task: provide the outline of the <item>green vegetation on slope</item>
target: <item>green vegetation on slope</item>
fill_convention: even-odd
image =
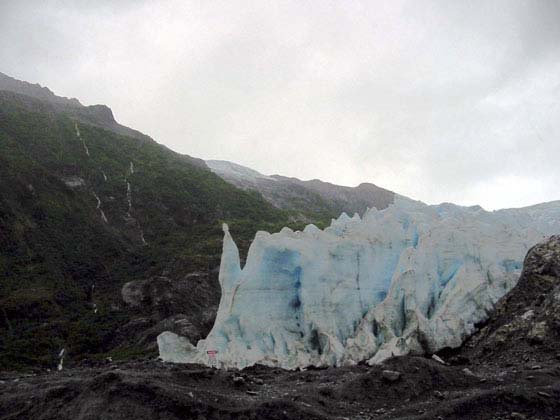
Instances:
[[[120,300],[120,289],[125,282],[165,272],[171,276],[198,270],[210,270],[218,266],[221,250],[221,222],[228,222],[244,254],[257,229],[275,231],[288,224],[292,214],[274,208],[257,193],[239,190],[187,157],[175,153],[151,140],[128,137],[75,121],[68,115],[55,111],[47,103],[12,93],[0,92],[0,369],[37,364],[52,367],[61,348],[82,357],[108,352],[117,346],[115,332],[129,317]]]

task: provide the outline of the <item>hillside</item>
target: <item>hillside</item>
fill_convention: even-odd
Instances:
[[[375,207],[379,210],[387,208],[394,201],[395,193],[369,183],[363,183],[356,187],[349,187],[337,185],[317,180],[304,181],[294,178],[277,175],[267,176],[251,169],[228,161],[212,160],[207,160],[206,164],[212,171],[227,181],[243,189],[258,192],[270,203],[278,208],[295,212],[301,220],[312,220],[318,217],[329,218],[337,218],[343,211],[351,216],[355,213],[363,214],[368,208]]]
[[[3,76],[0,86],[13,91],[0,90],[0,309],[0,369],[35,364],[53,367],[62,347],[71,359],[120,349],[115,355],[143,351],[145,347],[138,348],[136,335],[177,313],[163,312],[155,305],[127,306],[121,299],[121,288],[127,281],[144,280],[163,275],[173,285],[180,283],[184,291],[182,322],[188,317],[201,335],[213,319],[197,320],[201,308],[217,304],[219,289],[215,276],[221,250],[221,222],[229,222],[245,250],[257,229],[276,230],[289,222],[291,215],[268,204],[258,193],[242,191],[210,172],[202,161],[175,153],[142,134],[117,124],[109,108],[103,106],[85,107],[75,100],[63,100],[34,85],[16,84],[26,94],[16,93]]]

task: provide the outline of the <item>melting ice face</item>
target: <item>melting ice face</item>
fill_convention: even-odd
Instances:
[[[530,211],[510,210],[490,213],[478,208],[467,208],[450,205],[431,206],[398,197],[394,205],[383,211],[368,210],[362,219],[357,215],[351,218],[344,214],[323,231],[310,224],[303,232],[294,232],[287,228],[276,234],[258,232],[250,248],[245,268],[241,269],[238,250],[226,227],[220,274],[222,296],[215,324],[210,334],[195,347],[171,333],[163,333],[158,339],[161,358],[168,361],[201,363],[240,368],[257,363],[292,369],[312,365],[336,365],[351,364],[364,360],[374,364],[394,355],[435,351],[447,346],[456,347],[474,330],[475,324],[485,319],[497,300],[511,289],[517,281],[528,248],[550,234],[560,231],[560,203],[546,204],[546,212],[534,207]]]

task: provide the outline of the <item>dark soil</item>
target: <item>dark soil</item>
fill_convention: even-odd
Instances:
[[[403,357],[390,360],[385,365],[372,367],[364,365],[345,368],[334,368],[293,372],[263,367],[254,367],[239,371],[220,371],[196,365],[175,365],[152,361],[141,361],[93,367],[78,367],[57,372],[21,377],[4,377],[0,385],[0,419],[6,419],[191,419],[394,419],[398,418],[417,419],[455,418],[459,419],[560,418],[560,362],[543,364],[537,369],[527,366],[511,366],[498,371],[474,367],[472,373],[463,371],[464,366],[445,366],[433,360],[419,357]],[[393,383],[382,378],[382,370],[398,371],[402,376]]]

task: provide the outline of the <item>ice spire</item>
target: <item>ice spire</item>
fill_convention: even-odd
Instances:
[[[225,222],[222,227],[224,232],[223,246],[223,250],[221,258],[219,277],[222,289],[231,289],[236,284],[241,272],[239,252],[237,247],[229,231],[228,225]]]
[[[239,251],[229,231],[229,226],[225,223],[223,223],[222,228],[224,233],[223,246],[219,275],[219,283],[220,281],[222,295],[220,305],[219,314],[224,316],[230,312],[232,301],[239,283],[241,276],[241,272]]]

